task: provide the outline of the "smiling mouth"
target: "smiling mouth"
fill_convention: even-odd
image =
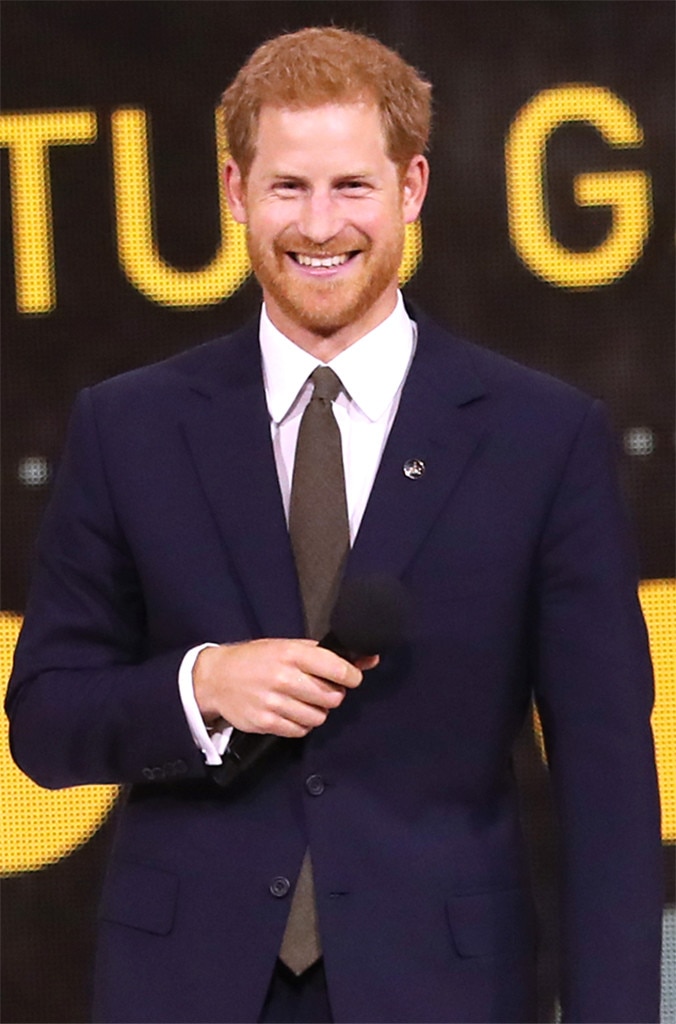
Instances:
[[[331,256],[312,256],[297,252],[289,252],[288,255],[297,263],[302,266],[313,268],[324,268],[329,269],[341,266],[358,254],[358,250]]]

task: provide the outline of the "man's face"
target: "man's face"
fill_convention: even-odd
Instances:
[[[274,323],[301,344],[310,339],[341,335],[345,347],[383,320],[395,306],[398,269],[403,251],[405,223],[416,219],[423,201],[428,170],[424,157],[416,157],[403,177],[387,155],[379,113],[375,104],[349,103],[302,109],[263,107],[259,120],[256,153],[246,182],[242,181],[237,166],[230,162],[226,171],[226,187],[235,219],[246,223],[249,251],[253,269],[263,288],[267,309]]]

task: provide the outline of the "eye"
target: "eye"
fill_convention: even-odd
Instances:
[[[337,187],[339,192],[350,197],[357,197],[368,194],[371,190],[371,183],[361,178],[348,178],[338,183]]]
[[[289,196],[297,195],[301,191],[302,187],[301,183],[292,179],[281,179],[273,183],[273,190],[278,194]]]

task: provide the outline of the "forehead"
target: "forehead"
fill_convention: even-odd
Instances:
[[[327,161],[346,160],[360,160],[370,162],[387,159],[386,142],[379,110],[374,102],[359,101],[346,103],[327,103],[310,107],[286,107],[267,104],[261,108],[258,120],[255,162],[267,164],[271,161],[316,159],[322,155]]]

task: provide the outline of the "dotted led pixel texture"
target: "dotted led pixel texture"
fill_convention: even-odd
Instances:
[[[118,791],[117,786],[86,786],[57,791],[48,791],[37,786],[16,767],[10,755],[7,718],[3,716],[0,737],[0,815],[4,824],[0,834],[0,873],[7,875],[36,870],[61,859],[89,840],[106,818],[115,801]],[[13,654],[22,620],[17,614],[2,612],[0,616],[0,679],[3,697],[11,668]]]
[[[662,828],[664,840],[676,844],[676,579],[648,580],[641,585],[640,598],[648,629],[655,676],[656,699],[652,720],[654,734],[662,804]]]
[[[574,251],[563,246],[553,235],[548,209],[546,173],[547,143],[555,131],[563,125],[577,122],[591,125],[600,135],[607,146],[616,149],[633,149],[643,145],[643,133],[633,110],[611,90],[592,84],[571,83],[544,90],[530,98],[514,118],[507,135],[505,150],[508,216],[512,245],[526,267],[545,282],[566,289],[587,290],[608,285],[622,277],[641,256],[651,225],[651,188],[648,174],[637,170],[621,170],[578,174],[574,180],[574,199],[581,207],[611,207],[612,227],[604,239],[588,251]]]

